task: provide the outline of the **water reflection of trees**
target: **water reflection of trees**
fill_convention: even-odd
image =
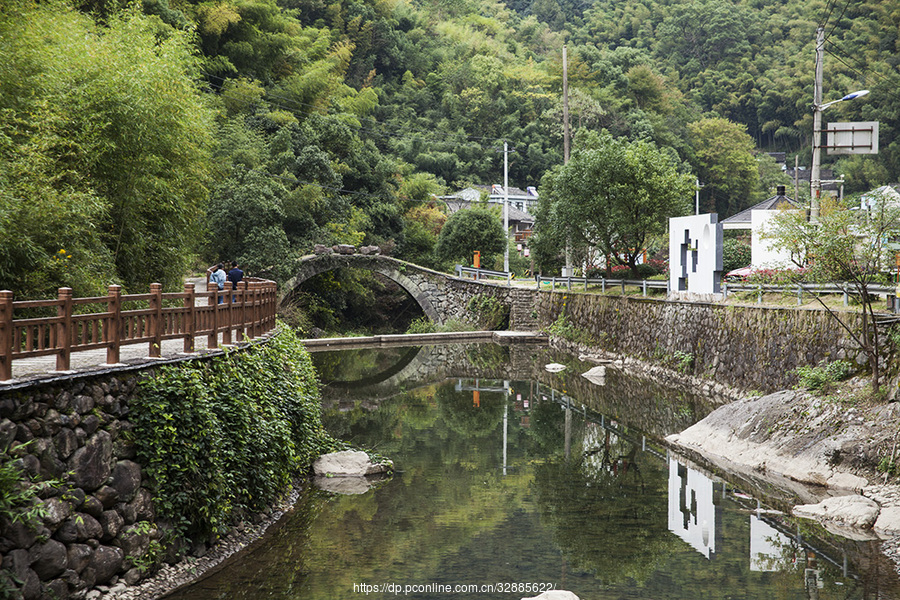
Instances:
[[[477,402],[472,389],[456,390],[454,380],[438,385],[426,385],[383,400],[377,410],[332,406],[325,414],[331,432],[343,439],[398,459],[395,478],[373,494],[323,499],[317,493],[274,534],[274,539],[227,568],[223,583],[201,582],[213,595],[191,588],[175,600],[222,598],[359,598],[352,585],[361,581],[394,582],[485,583],[491,581],[554,581],[576,591],[583,598],[744,598],[748,600],[801,598],[803,569],[777,573],[754,573],[748,556],[749,512],[725,511],[714,558],[709,560],[667,530],[667,463],[643,448],[640,434],[618,423],[572,410],[554,401],[535,399],[530,382],[512,381],[513,393],[486,391],[499,383],[480,381]],[[820,598],[837,599],[841,590],[828,584],[835,578],[819,563],[827,585]],[[505,423],[510,467],[505,477],[501,468]],[[310,529],[311,514],[321,513],[321,519]],[[446,596],[447,600],[467,600],[473,596]],[[408,597],[433,600],[434,594]],[[874,597],[857,593],[846,598]]]
[[[567,459],[558,455],[535,467],[534,483],[542,522],[552,533],[554,541],[575,568],[587,571],[606,581],[613,582],[629,579],[644,581],[654,572],[660,560],[671,553],[678,541],[667,534],[666,511],[666,480],[658,461],[642,461],[635,445],[623,438],[591,429],[596,435],[587,437],[588,444]]]
[[[319,352],[313,353],[312,357],[320,381],[326,384],[335,383],[339,385],[351,382],[362,386],[378,382],[391,376],[403,368],[417,355],[421,348],[417,346],[408,347],[351,349]]]
[[[502,392],[496,392],[456,391],[454,387],[447,385],[438,387],[435,397],[441,416],[454,432],[469,437],[482,438],[496,431],[501,420],[506,402],[506,394]]]

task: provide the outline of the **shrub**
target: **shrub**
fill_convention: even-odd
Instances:
[[[672,361],[674,364],[675,369],[682,373],[688,374],[693,366],[695,358],[692,353],[680,351],[674,351],[672,357]]]
[[[852,373],[852,366],[849,362],[843,361],[836,361],[829,363],[823,361],[817,366],[800,366],[794,369],[799,379],[799,386],[811,391],[824,390],[834,383],[841,381],[849,377]]]
[[[723,271],[726,273],[739,268],[745,267],[751,263],[751,248],[748,244],[741,240],[735,239],[725,239],[723,245]]]
[[[496,330],[507,329],[509,322],[509,306],[502,303],[497,297],[489,295],[476,295],[471,298],[467,304],[467,308],[470,312],[472,316],[472,321],[481,328],[487,330]]]
[[[660,270],[652,264],[644,263],[636,265],[634,275],[639,279],[649,279],[649,278],[659,274]]]
[[[552,336],[559,337],[575,343],[579,343],[587,345],[594,345],[594,338],[586,331],[577,327],[569,321],[565,314],[561,313],[550,327],[549,332]]]
[[[436,327],[435,323],[425,316],[424,316],[412,321],[405,332],[407,334],[414,334],[433,333],[436,331]]]

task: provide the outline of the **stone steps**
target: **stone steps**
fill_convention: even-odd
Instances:
[[[539,328],[536,317],[535,302],[535,296],[536,292],[533,290],[512,288],[510,291],[510,322],[509,327],[511,330],[530,331],[535,331]]]

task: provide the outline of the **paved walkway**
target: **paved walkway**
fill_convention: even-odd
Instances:
[[[106,364],[107,353],[106,349],[72,352],[70,360],[71,369],[67,371],[56,371],[56,355],[17,359],[13,361],[12,380],[0,381],[0,388],[38,377],[53,376],[119,367],[129,365],[140,365],[172,359],[193,356],[216,350],[209,350],[207,345],[208,335],[202,335],[194,338],[195,353],[183,353],[184,344],[183,339],[164,340],[161,346],[161,358],[149,358],[149,342],[120,347],[120,363],[113,365]],[[220,333],[219,337],[220,351],[222,348],[222,337]]]

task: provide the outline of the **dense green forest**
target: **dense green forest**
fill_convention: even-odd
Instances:
[[[562,49],[567,44],[571,123],[574,130],[606,131],[615,138],[650,143],[704,183],[700,206],[724,218],[770,195],[775,184],[789,181],[766,152],[776,150],[810,164],[815,30],[822,25],[826,32],[825,100],[862,88],[873,90],[864,101],[844,102],[829,110],[825,119],[880,121],[880,155],[844,158],[831,165],[847,177],[847,191],[859,191],[900,180],[900,47],[900,0],[628,0],[299,0],[6,0],[0,4],[0,286],[22,297],[46,296],[64,284],[83,296],[119,282],[131,292],[157,280],[174,289],[189,268],[235,258],[252,274],[282,279],[290,275],[290,262],[317,243],[377,244],[393,255],[429,266],[446,267],[434,252],[446,214],[433,197],[469,185],[503,182],[503,140],[512,145],[510,185],[538,186],[545,173],[562,163]]]

